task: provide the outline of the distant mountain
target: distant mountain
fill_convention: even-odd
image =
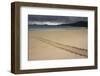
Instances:
[[[88,25],[89,24],[85,21],[79,21],[79,22],[68,24],[62,24],[59,26],[66,26],[79,27],[87,27]]]
[[[52,25],[44,24],[39,25],[37,24],[29,25],[29,28],[59,28],[72,27],[88,27],[88,22],[84,21],[79,21],[79,22],[67,24]]]

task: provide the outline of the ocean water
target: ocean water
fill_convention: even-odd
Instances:
[[[57,28],[28,28],[28,31],[54,31],[61,30],[59,31],[71,30],[78,30],[83,29],[87,29],[87,27],[63,27],[59,28],[55,27]]]

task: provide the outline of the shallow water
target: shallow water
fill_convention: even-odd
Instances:
[[[75,30],[86,29],[87,31],[87,28],[85,27],[68,27],[66,28],[29,28],[28,31],[37,31],[35,30],[40,31],[56,31],[61,30],[59,31],[71,30]]]

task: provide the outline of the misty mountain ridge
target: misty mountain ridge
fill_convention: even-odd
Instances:
[[[86,21],[81,21],[77,22],[68,24],[63,23],[65,24],[52,25],[47,24],[43,24],[39,25],[41,24],[37,25],[39,24],[29,24],[29,28],[53,28],[57,27],[57,28],[70,27],[88,27],[88,22]]]

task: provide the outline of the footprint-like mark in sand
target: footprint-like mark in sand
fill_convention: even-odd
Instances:
[[[50,40],[40,37],[38,37],[34,36],[34,38],[39,40],[52,46],[54,46],[60,49],[62,49],[71,53],[73,53],[80,56],[87,57],[88,57],[87,49],[84,49],[72,46],[68,45],[63,45],[65,44],[60,43]]]

